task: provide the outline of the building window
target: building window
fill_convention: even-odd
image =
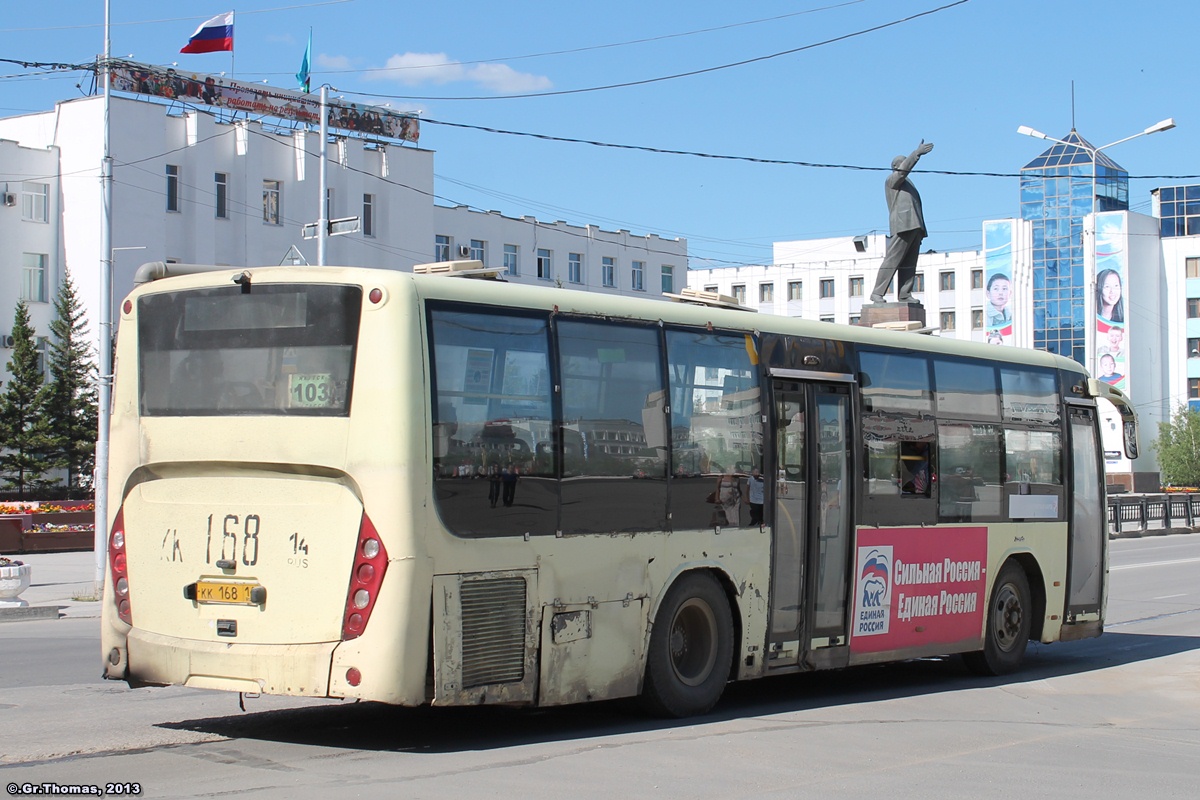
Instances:
[[[364,236],[373,237],[375,234],[374,216],[375,195],[364,193],[363,198],[362,221],[362,232]]]
[[[48,221],[48,184],[33,182],[22,182],[22,220],[44,223]]]
[[[982,309],[972,309],[971,314],[971,322],[972,330],[982,330],[984,326],[984,317]]]
[[[661,289],[663,293],[674,293],[673,276],[673,265],[661,265]]]
[[[215,217],[218,219],[228,219],[228,174],[217,172],[214,175],[215,207]]]
[[[644,282],[645,262],[634,260],[632,264],[631,274],[632,278],[632,288],[637,291],[645,291]]]
[[[719,291],[719,287],[715,285],[704,285],[704,291],[709,292],[716,293]]]
[[[925,276],[922,272],[915,275],[912,292],[915,293],[925,293]]]
[[[983,269],[972,269],[971,274],[971,289],[982,289],[984,285],[983,280]]]
[[[36,358],[36,370],[46,379],[51,378],[48,360],[48,356],[50,349],[48,337],[35,337],[33,344]]]
[[[819,319],[820,322],[831,323],[835,323],[835,318],[832,316],[821,316]]]
[[[802,281],[789,281],[787,285],[787,299],[790,301],[803,301],[802,288],[803,286]]]
[[[746,300],[746,285],[732,285],[732,295],[738,303],[744,305]]]
[[[615,286],[615,259],[612,257],[602,257],[602,286],[611,288]]]
[[[852,297],[859,297],[863,296],[864,284],[864,277],[851,277],[849,280],[849,295]]]
[[[166,167],[166,210],[169,212],[179,212],[179,166],[167,164]]]
[[[943,331],[953,331],[956,327],[956,316],[954,311],[946,311],[940,313],[940,326]]]
[[[859,325],[861,321],[861,315],[851,315],[849,318],[849,325]]]
[[[478,261],[486,265],[486,243],[481,240],[472,239],[470,242],[470,259]]]
[[[1185,260],[1186,278],[1200,278],[1200,257],[1187,257]]]
[[[47,254],[23,253],[22,258],[23,273],[22,278],[22,289],[21,298],[31,302],[47,302],[46,277]]]
[[[1200,298],[1187,298],[1187,318],[1192,319],[1200,318]]]
[[[277,180],[263,180],[263,221],[268,224],[281,225],[281,182]]]
[[[939,280],[940,290],[943,291],[953,291],[955,288],[955,273],[951,271],[940,272]]]
[[[821,298],[831,298],[835,296],[835,284],[834,279],[822,279],[821,278],[819,288]]]
[[[1188,378],[1188,395],[1189,399],[1200,399],[1200,378]]]
[[[583,283],[583,273],[582,254],[578,253],[568,253],[568,280],[573,283]]]
[[[769,303],[773,302],[774,296],[774,283],[762,283],[759,287],[759,303]]]
[[[1187,341],[1187,354],[1188,358],[1200,358],[1200,338],[1189,338]]]
[[[548,249],[540,248],[537,250],[536,267],[536,277],[543,280],[550,280],[552,277],[552,252]]]
[[[449,235],[436,234],[435,237],[435,249],[434,258],[435,262],[451,261],[451,250],[452,240]]]
[[[514,244],[504,244],[504,267],[507,274],[515,276],[519,274],[519,247]]]

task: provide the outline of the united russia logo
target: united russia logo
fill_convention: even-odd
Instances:
[[[889,632],[893,555],[891,546],[859,547],[854,627],[853,636],[864,636],[885,634]]]

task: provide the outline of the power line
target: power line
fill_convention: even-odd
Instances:
[[[323,0],[317,2],[265,9],[249,10],[240,10],[235,13],[239,15],[248,15],[277,12],[329,5],[337,5],[355,1],[353,0]],[[0,33],[19,33],[70,30],[92,29],[105,27],[103,22],[61,26],[17,28],[0,28]],[[200,20],[207,19],[207,16],[186,16],[182,17],[147,20],[121,21],[110,22],[110,27],[157,24]]]
[[[840,8],[865,2],[865,0],[849,0],[845,2],[785,14],[706,28],[623,41],[521,55],[470,60],[459,60],[437,64],[416,65],[397,67],[384,67],[359,69],[325,70],[321,74],[342,74],[393,73],[411,70],[464,66],[524,60],[623,47],[697,35],[770,22]],[[261,75],[283,75],[292,73],[254,73]]]
[[[518,99],[569,95],[645,85],[720,71],[790,55],[861,36],[908,22],[964,4],[972,0],[956,0],[948,4],[903,18],[810,44],[766,55],[749,58],[734,62],[658,77],[585,88],[518,94],[481,96],[427,96],[383,95],[346,91],[351,95],[386,97],[393,99],[430,101],[489,100]]]

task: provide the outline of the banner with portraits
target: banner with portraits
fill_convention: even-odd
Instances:
[[[986,343],[1002,345],[1014,345],[1013,310],[1013,279],[1014,261],[1013,256],[1014,220],[986,221],[983,226],[983,242],[985,262],[985,299],[984,306]]]
[[[1092,369],[1093,375],[1125,392],[1129,392],[1127,324],[1129,305],[1126,297],[1128,281],[1127,213],[1121,211],[1095,214],[1095,358]]]
[[[279,118],[319,126],[321,105],[318,95],[268,86],[260,83],[246,83],[202,73],[125,61],[110,62],[110,72],[114,91],[178,100],[186,103]],[[414,114],[400,113],[384,107],[332,100],[327,103],[329,128],[416,143],[419,139],[419,118]]]

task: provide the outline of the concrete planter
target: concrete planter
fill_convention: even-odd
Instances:
[[[23,607],[27,605],[25,601],[19,599],[19,595],[29,587],[31,582],[31,565],[23,564],[19,565],[0,566],[0,607]]]

